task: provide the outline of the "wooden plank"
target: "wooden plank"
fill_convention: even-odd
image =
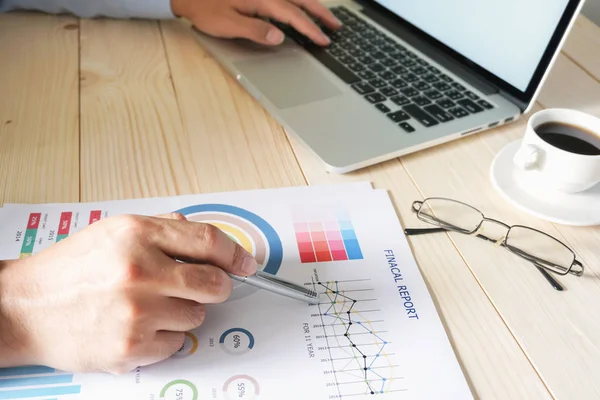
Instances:
[[[192,157],[190,142],[182,126],[158,23],[147,21],[99,20],[82,20],[81,27],[81,66],[82,70],[81,119],[82,201],[92,201],[170,195],[197,192],[198,186],[194,168],[185,161]]]
[[[283,130],[243,88],[219,66],[215,60],[207,54],[191,33],[188,24],[180,21],[161,22],[175,89],[184,125],[189,135],[189,142],[194,154],[185,162],[194,167],[201,191],[216,191],[304,185],[305,182]]]
[[[79,200],[79,189],[78,84],[78,39],[77,20],[69,17],[54,17],[25,13],[0,15],[0,130],[0,204],[8,202],[44,202],[75,201]]]
[[[461,200],[481,209],[487,216],[499,219],[509,224],[529,225],[556,236],[573,247],[588,268],[586,277],[564,277],[559,279],[568,289],[564,292],[555,292],[533,267],[508,252],[495,249],[488,244],[460,234],[452,234],[452,239],[477,279],[548,387],[555,398],[597,398],[600,394],[600,350],[596,345],[600,340],[600,320],[587,304],[600,304],[600,284],[597,277],[600,272],[600,256],[597,251],[600,234],[598,228],[572,228],[560,227],[532,217],[513,208],[496,193],[489,180],[489,169],[495,154],[508,142],[521,137],[527,120],[526,118],[514,124],[402,158],[407,171],[425,196],[444,196]],[[574,106],[589,110],[597,110],[592,94],[600,92],[599,84],[561,55],[540,99],[543,106]]]
[[[549,394],[526,357],[499,316],[470,270],[466,266],[459,253],[445,235],[409,237],[417,262],[428,285],[459,360],[475,395],[484,399],[519,399],[550,398]],[[389,190],[403,226],[408,227],[424,226],[411,214],[410,205],[415,200],[422,199],[422,196],[401,164],[395,160],[346,175],[327,174],[321,162],[295,138],[291,136],[291,142],[297,157],[310,184],[319,184],[367,180],[373,182],[375,187]],[[423,173],[434,175],[441,167],[436,166]]]
[[[563,53],[565,54],[579,66],[597,80],[600,80],[600,48],[600,28],[582,14],[577,20],[563,48]]]

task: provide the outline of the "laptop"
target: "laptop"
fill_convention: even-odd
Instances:
[[[319,47],[287,25],[276,23],[287,36],[280,46],[270,47],[246,41],[215,38],[195,30],[195,35],[204,47],[288,132],[302,141],[324,164],[327,170],[334,173],[346,173],[514,121],[531,109],[583,4],[583,0],[341,0],[323,2],[344,25],[338,32],[328,32],[332,42],[327,48]]]

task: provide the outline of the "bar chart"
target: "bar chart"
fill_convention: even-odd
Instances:
[[[74,384],[72,374],[58,372],[51,368],[40,366],[26,366],[22,367],[6,368],[0,370],[0,400],[29,399],[33,399],[56,400],[60,399],[67,400],[70,395],[78,395],[81,391],[81,385]]]
[[[295,207],[292,213],[295,235],[301,262],[308,263],[334,261],[357,260],[362,259],[363,255],[349,214],[343,208],[330,206],[311,210],[301,207]]]

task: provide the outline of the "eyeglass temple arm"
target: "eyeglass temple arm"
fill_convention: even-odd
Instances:
[[[524,257],[529,260],[544,277],[550,284],[553,288],[559,291],[563,291],[564,289],[544,268],[540,267],[538,263],[534,260],[528,257]],[[411,236],[418,235],[451,231],[451,229],[443,228],[408,228],[404,230],[405,234]],[[477,234],[476,237],[483,240],[495,243],[497,241],[480,234]],[[582,268],[582,264],[577,261],[574,261]],[[504,247],[506,247],[504,243],[499,244]]]

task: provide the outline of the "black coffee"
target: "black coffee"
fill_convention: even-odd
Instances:
[[[540,125],[535,129],[536,133],[546,142],[553,146],[566,151],[577,154],[595,156],[600,155],[600,136],[583,128],[568,124],[555,122],[549,122]]]

